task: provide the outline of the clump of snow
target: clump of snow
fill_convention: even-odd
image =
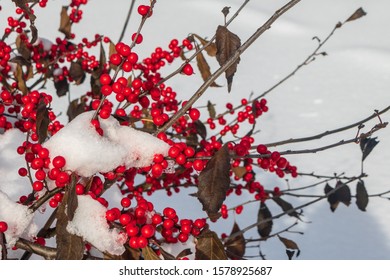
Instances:
[[[68,223],[67,230],[71,233],[83,237],[85,241],[90,243],[99,250],[103,252],[107,252],[114,255],[120,255],[124,253],[125,249],[123,245],[126,241],[126,236],[117,229],[110,229],[105,217],[106,209],[105,207],[88,195],[84,196],[78,196],[78,205],[73,220]]]
[[[169,145],[157,138],[151,135],[126,126],[121,126],[115,118],[111,117],[107,119],[100,119],[100,125],[105,135],[100,136],[90,122],[93,116],[94,111],[82,113],[78,116],[45,143],[44,146],[49,149],[51,158],[60,155],[66,158],[66,169],[74,171],[83,176],[88,177],[98,172],[107,172],[111,171],[120,165],[124,165],[128,168],[133,167],[144,167],[152,164],[154,154],[160,154],[167,155]]]
[[[17,147],[23,143],[26,139],[26,135],[17,129],[11,129],[6,131],[3,135],[0,135],[0,190],[9,196],[13,200],[18,200],[21,195],[26,193],[26,190],[30,190],[29,181],[27,178],[23,178],[19,176],[18,171],[19,167],[25,167],[26,165],[25,161],[23,156],[19,155],[16,151]]]
[[[5,233],[7,244],[8,247],[12,247],[15,243],[20,237],[25,236],[29,238],[36,235],[37,230],[37,226],[31,223],[34,216],[34,214],[28,207],[14,202],[4,193],[0,190],[0,221],[5,221],[9,227]]]

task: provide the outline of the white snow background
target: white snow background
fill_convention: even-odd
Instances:
[[[235,103],[252,92],[260,94],[289,73],[313,51],[317,44],[313,37],[325,38],[338,21],[345,21],[358,7],[363,7],[367,16],[343,26],[323,48],[328,54],[305,67],[292,78],[267,96],[269,112],[259,119],[258,128],[262,131],[256,135],[257,144],[312,135],[350,124],[371,115],[375,109],[382,109],[390,104],[390,39],[388,35],[390,2],[385,0],[370,1],[356,0],[337,1],[303,0],[284,15],[242,55],[238,70],[234,77],[232,92],[228,95],[224,76],[217,80],[224,88],[209,88],[197,105],[204,105],[209,99],[222,110],[227,102]],[[282,235],[297,242],[301,250],[300,259],[390,259],[390,201],[378,198],[371,198],[366,213],[358,210],[353,199],[349,207],[341,205],[331,214],[328,202],[324,201],[304,209],[304,222],[293,230],[303,231],[304,235],[290,233]],[[225,6],[231,6],[231,13],[235,12],[243,1],[231,0],[168,0],[157,2],[153,16],[147,21],[143,30],[144,42],[135,49],[141,57],[147,56],[158,46],[166,47],[172,38],[184,39],[189,33],[196,33],[202,36],[212,37],[218,25],[223,23],[221,9]],[[81,37],[88,33],[90,39],[96,33],[109,35],[114,41],[118,38],[128,9],[129,1],[121,0],[112,1],[94,0],[83,9],[83,21],[72,30]],[[287,157],[302,172],[312,172],[329,175],[345,171],[348,176],[359,175],[361,153],[358,145],[351,144],[316,154],[292,156]],[[389,189],[390,148],[390,128],[377,132],[380,143],[365,161],[365,172],[370,176],[364,180],[369,194],[384,192]],[[278,0],[252,0],[229,27],[243,42],[279,8],[287,2]],[[163,193],[148,197],[160,211],[167,206],[174,206],[181,218],[196,218],[204,216],[199,202],[188,194],[196,191],[192,189],[168,197]],[[60,8],[64,1],[49,1],[47,9],[36,9],[36,25],[41,37],[51,39],[61,35],[57,32]],[[168,82],[182,99],[189,98],[202,83],[200,75],[189,77],[175,77]],[[350,130],[338,135],[330,136],[318,141],[281,147],[276,150],[313,148],[354,137],[357,130]],[[262,252],[269,259],[286,259],[284,247],[279,240],[274,238],[261,243]],[[244,206],[244,213],[234,218],[242,228],[256,221],[258,205]],[[13,180],[8,166],[15,161],[1,152],[4,145],[9,145],[0,138],[0,174],[7,174],[7,180]],[[232,215],[229,220],[222,220],[210,227],[219,233],[230,233],[234,220]],[[0,28],[4,27],[8,13],[14,9],[13,3],[1,1]],[[286,187],[285,182],[264,173],[263,185],[269,189],[275,186]],[[67,98],[62,98],[53,102],[57,112],[62,111],[61,121],[66,121]],[[140,18],[134,13],[124,40],[129,42],[131,34],[136,31]],[[289,180],[290,187],[298,187],[313,183],[315,179],[299,178]],[[229,197],[226,204],[233,206],[252,197],[244,194],[236,199]],[[287,218],[275,221],[275,231],[291,224],[294,220]],[[82,87],[71,87],[72,99],[84,94],[87,89]],[[118,193],[112,190],[108,199],[112,207],[119,204]],[[307,200],[285,198],[296,207]],[[244,235],[248,238],[258,238],[255,228]],[[320,185],[310,194],[322,194],[324,185]],[[258,255],[258,249],[250,249],[247,255]],[[376,120],[366,124],[367,130],[376,124]],[[213,70],[217,70],[217,64],[208,59]],[[279,208],[271,207],[272,214],[279,214]],[[55,95],[54,88],[48,86],[47,91]],[[389,122],[390,113],[381,117]],[[354,195],[355,183],[350,186]],[[137,5],[149,2],[137,1]],[[21,137],[14,135],[18,142]],[[173,70],[174,66],[164,71]]]

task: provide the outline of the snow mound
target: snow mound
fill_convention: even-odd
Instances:
[[[37,229],[36,225],[31,223],[34,216],[34,214],[28,207],[14,202],[4,193],[0,190],[0,221],[4,221],[8,224],[8,229],[5,233],[4,232],[8,247],[12,247],[20,237],[25,236],[28,238],[30,238],[36,234]]]
[[[86,196],[78,196],[78,205],[73,220],[68,223],[67,230],[70,233],[83,237],[85,241],[90,243],[99,250],[103,252],[107,252],[113,255],[120,255],[124,253],[125,249],[123,245],[126,241],[126,236],[117,229],[110,229],[105,217],[106,209],[105,207],[88,195]]]
[[[98,172],[107,172],[111,171],[120,165],[124,165],[128,168],[133,167],[144,167],[152,164],[154,154],[160,154],[167,155],[169,145],[157,138],[151,135],[126,126],[121,126],[115,118],[111,117],[107,119],[100,119],[100,125],[105,135],[100,136],[90,122],[95,112],[91,111],[79,115],[44,144],[45,147],[49,149],[51,158],[60,155],[66,158],[66,163],[65,169],[76,171],[79,175],[87,177],[91,176]]]

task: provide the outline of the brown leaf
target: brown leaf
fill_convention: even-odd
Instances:
[[[46,139],[48,135],[48,128],[50,121],[49,115],[48,113],[49,111],[44,101],[42,99],[39,104],[37,109],[36,126],[36,131],[38,135],[38,141],[39,143],[43,143]]]
[[[220,66],[224,65],[235,53],[241,45],[241,41],[239,37],[235,34],[231,32],[224,26],[219,25],[217,29],[216,34],[216,42],[217,52],[216,57],[218,62]],[[237,69],[237,66],[241,58],[237,58],[237,60],[225,71],[225,75],[228,83],[228,92],[230,92],[232,84],[233,77]]]
[[[76,187],[77,179],[76,177],[73,173],[71,177],[71,182],[68,188],[68,194],[66,203],[67,207],[66,208],[66,213],[69,220],[70,221],[72,221],[74,217],[75,212],[78,206],[78,203],[76,191],[75,185]]]
[[[291,212],[288,213],[289,216],[295,217],[299,219],[300,219],[299,215],[300,215],[296,210],[292,211],[290,210],[294,209],[294,208],[291,203],[288,202],[284,200],[278,196],[276,196],[272,198],[275,202],[277,204],[282,208],[283,212],[286,212],[291,211]]]
[[[18,35],[15,41],[16,48],[18,52],[25,60],[29,61],[31,57],[31,53],[30,49],[29,49],[24,41],[24,40],[21,39],[21,35],[26,36],[24,33],[19,35]]]
[[[332,212],[334,212],[338,206],[339,202],[339,201],[335,193],[330,193],[332,194],[329,194],[327,199],[330,205],[330,208]],[[333,190],[335,189],[328,184],[325,185],[324,191],[326,195]]]
[[[32,38],[30,43],[32,44],[36,41],[38,33],[38,32],[34,24],[36,17],[32,11],[28,4],[30,2],[37,2],[33,0],[12,0],[15,4],[17,6],[23,10],[25,14],[27,14],[30,21],[30,29],[32,33]]]
[[[17,80],[18,87],[21,92],[25,95],[28,93],[28,89],[25,81],[27,80],[25,79],[22,67],[19,65],[17,65],[16,68],[14,75],[16,80]]]
[[[226,251],[227,255],[230,259],[240,259],[244,256],[245,252],[246,245],[244,235],[241,233],[232,239],[228,239],[228,240],[225,244]],[[231,233],[231,235],[241,231],[237,223],[234,223]]]
[[[202,77],[204,81],[207,81],[211,75],[210,67],[207,62],[202,52],[199,52],[196,57],[197,65]],[[212,87],[220,87],[219,85],[214,82],[209,86]]]
[[[366,211],[366,208],[368,204],[369,200],[368,194],[365,186],[364,181],[360,180],[357,184],[356,191],[356,202],[358,209],[360,209],[362,211]]]
[[[197,132],[198,135],[202,137],[202,139],[205,139],[207,136],[207,130],[205,126],[202,121],[197,120],[195,121],[194,122],[195,128]]]
[[[214,119],[215,117],[216,119],[216,111],[214,105],[209,101],[208,100],[207,107],[209,114],[210,118]]]
[[[222,12],[225,18],[226,16],[227,18],[228,13],[229,15],[230,9],[232,7],[229,7],[225,6],[222,10]]]
[[[85,72],[82,67],[81,62],[79,59],[77,62],[71,62],[69,73],[70,77],[75,81],[76,85],[82,84],[85,79],[86,75]]]
[[[147,246],[143,248],[142,249],[142,254],[145,260],[161,260],[157,255],[153,249],[151,247]]]
[[[80,103],[80,99],[74,99],[69,105],[67,112],[69,122],[79,115],[85,111],[84,106],[85,108],[85,104],[82,100]]]
[[[218,237],[216,233],[207,229],[202,232],[196,239],[197,240],[196,245],[195,259],[200,260],[227,260],[228,258],[225,252],[224,246],[221,241]]]
[[[56,93],[58,97],[65,96],[69,90],[69,84],[66,78],[59,80],[54,80],[54,84],[56,91]]]
[[[80,260],[83,258],[84,246],[83,238],[79,236],[69,233],[66,228],[70,219],[69,214],[74,212],[77,207],[77,197],[75,193],[75,182],[76,184],[75,176],[73,176],[72,183],[68,190],[66,190],[63,198],[62,202],[58,208],[57,214],[56,233],[57,252],[56,259],[59,260]]]
[[[226,193],[230,186],[230,178],[229,174],[230,168],[230,156],[227,144],[225,144],[220,150],[216,152],[214,156],[210,159],[205,168],[199,175],[198,180],[198,187],[197,198],[202,204],[204,212],[205,210],[212,221],[219,218],[220,214],[219,211],[226,197]]]
[[[105,50],[104,50],[102,42],[100,44],[100,50],[99,65],[98,69],[102,71],[104,70],[105,66],[105,65],[107,62]]]
[[[210,44],[205,48],[205,49],[208,55],[214,57],[212,56],[216,56],[217,52],[217,48],[215,43],[208,43],[210,42],[204,39],[198,35],[197,34],[193,34],[200,42],[204,47],[205,45]]]
[[[291,260],[294,254],[294,252],[296,252],[296,256],[297,258],[300,254],[300,250],[297,244],[293,241],[289,239],[285,238],[282,237],[278,235],[279,240],[283,243],[286,248],[286,252],[290,260]]]
[[[237,167],[232,167],[232,170],[235,176],[237,176],[239,178],[243,178],[243,176],[247,173],[247,169],[243,166],[239,166]]]
[[[347,22],[351,21],[356,20],[366,15],[367,14],[361,7],[355,11],[346,21]]]
[[[27,66],[29,68],[31,66],[31,62],[29,60],[22,56],[16,56],[9,60],[9,62],[12,62],[20,65],[21,66]]]
[[[71,33],[71,28],[72,24],[69,16],[67,10],[68,12],[68,6],[63,6],[61,10],[60,19],[60,24],[59,31],[61,32],[65,35],[67,39],[71,39],[72,38]]]
[[[349,206],[351,202],[351,193],[349,187],[345,184],[340,181],[338,181],[335,188],[337,189],[335,192],[337,199],[341,202],[347,206]]]
[[[258,225],[257,227],[259,235],[264,238],[267,238],[270,234],[272,230],[273,223],[272,219],[272,215],[266,204],[263,202],[261,202],[260,207],[258,213],[258,220],[257,218]]]

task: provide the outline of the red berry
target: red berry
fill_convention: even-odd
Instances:
[[[111,82],[111,78],[109,74],[102,74],[100,77],[100,81],[101,85],[109,85]]]
[[[150,237],[154,236],[155,232],[155,227],[149,224],[148,225],[144,225],[141,229],[141,233],[143,237],[148,238],[152,238]]]
[[[195,159],[197,160],[194,160],[193,164],[193,168],[197,171],[202,171],[204,167],[204,164],[202,160],[199,159]]]
[[[121,200],[121,205],[123,208],[127,208],[130,207],[131,203],[131,199],[127,197],[123,198]]]
[[[85,189],[84,185],[80,184],[76,184],[75,191],[77,195],[81,195],[84,194],[85,190]]]
[[[153,176],[153,177],[157,178],[161,176],[163,172],[163,168],[161,164],[157,163],[152,166],[152,170],[151,172]]]
[[[193,69],[191,65],[187,63],[188,64],[185,64],[182,70],[182,74],[183,72],[184,74],[189,76],[193,74],[194,73]]]
[[[142,16],[146,16],[148,13],[150,9],[150,6],[144,5],[140,5],[138,8],[138,13]]]
[[[64,157],[60,156],[56,156],[52,161],[53,166],[56,168],[60,169],[64,167],[66,163],[66,161]]]
[[[190,118],[194,121],[197,121],[199,119],[200,115],[200,113],[198,109],[194,108],[192,108],[191,110],[190,108],[189,114]]]
[[[257,146],[257,152],[260,154],[266,154],[268,150],[266,146],[261,144]]]
[[[41,191],[44,187],[44,184],[40,181],[35,181],[32,185],[33,190],[37,192]]]
[[[8,224],[6,222],[2,221],[0,221],[0,233],[2,233],[6,232],[8,228]]]
[[[131,38],[133,42],[135,39],[135,43],[138,44],[142,43],[143,39],[143,38],[142,34],[138,34],[138,37],[137,34],[138,33],[134,33]],[[137,36],[137,38],[135,37]]]
[[[184,233],[180,233],[178,236],[178,240],[183,243],[187,241],[189,236],[187,235],[189,234]]]

